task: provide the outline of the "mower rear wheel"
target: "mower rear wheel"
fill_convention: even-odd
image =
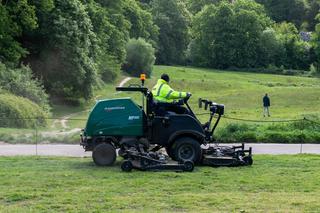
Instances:
[[[245,165],[252,165],[253,164],[253,160],[251,156],[245,156],[243,159],[243,160],[245,163]]]
[[[92,155],[93,160],[96,165],[101,166],[110,166],[115,162],[116,158],[116,151],[113,145],[109,143],[101,143],[94,147],[94,149]]]
[[[199,142],[192,138],[188,137],[183,137],[181,138],[180,138],[174,142],[171,148],[171,152],[173,153],[174,160],[182,162],[191,161],[195,163],[196,163],[200,160],[201,156],[201,148]]]

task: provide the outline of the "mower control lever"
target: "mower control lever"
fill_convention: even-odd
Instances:
[[[198,102],[199,106],[199,108],[203,108],[202,107],[203,102],[205,104],[204,108],[206,111],[209,107],[209,109],[213,114],[216,113],[220,115],[223,115],[224,113],[224,105],[220,104],[218,104],[209,100],[199,98]]]

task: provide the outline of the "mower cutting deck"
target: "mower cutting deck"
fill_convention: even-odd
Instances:
[[[167,169],[172,170],[189,171],[193,171],[193,164],[202,164],[212,166],[236,166],[251,165],[253,161],[251,148],[245,150],[244,145],[231,147],[227,146],[220,146],[216,145],[213,134],[224,112],[224,105],[215,103],[209,100],[203,99],[199,99],[199,109],[204,105],[204,109],[208,111],[209,121],[202,124],[193,112],[188,103],[188,98],[183,100],[188,112],[187,114],[178,114],[171,111],[164,111],[165,104],[154,102],[151,91],[142,86],[136,85],[132,85],[128,87],[117,87],[116,91],[138,92],[142,93],[143,97],[142,107],[138,105],[129,98],[123,98],[98,101],[91,112],[88,119],[86,126],[81,135],[81,144],[86,151],[93,151],[92,156],[96,165],[103,166],[108,166],[113,164],[116,159],[116,150],[119,149],[119,155],[125,158],[121,168],[125,171],[130,171],[134,168],[142,170],[160,170]],[[164,147],[169,157],[178,163],[169,163],[163,155],[158,151]]]
[[[132,149],[126,151],[126,160],[122,163],[121,168],[123,171],[130,172],[133,168],[136,169],[144,171],[150,170],[154,171],[161,170],[185,171],[189,172],[193,171],[194,167],[194,165],[192,161],[186,161],[182,163],[175,163],[169,162],[167,156],[163,154],[155,152],[141,152],[134,149],[133,150]]]
[[[252,149],[251,147],[245,151],[244,144],[240,145],[242,146],[221,146],[215,145],[208,148],[202,150],[203,154],[202,164],[204,165],[213,166],[243,166],[252,165],[253,162],[252,157]]]

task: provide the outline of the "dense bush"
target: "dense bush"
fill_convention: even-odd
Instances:
[[[133,76],[139,77],[138,76],[142,73],[146,73],[149,77],[151,74],[152,70],[155,60],[155,55],[154,57],[155,52],[154,49],[151,44],[147,43],[144,39],[140,38],[138,39],[130,39],[128,43],[127,42],[126,51],[127,53],[126,60],[125,64],[123,66],[123,70]]]
[[[49,112],[50,108],[49,104],[48,97],[40,81],[34,78],[31,70],[29,67],[23,66],[18,69],[12,69],[8,68],[3,64],[0,63],[0,88],[8,91],[17,96],[24,97],[32,101],[40,106],[45,112]]]
[[[250,124],[232,123],[228,125],[224,128],[222,128],[217,131],[216,138],[219,142],[232,143],[239,143],[243,142],[260,143],[319,143],[320,139],[320,125],[313,123],[309,121],[301,121],[285,124]]]
[[[47,117],[47,113],[42,110],[38,105],[29,100],[25,98],[16,96],[9,94],[3,93],[5,94],[0,94],[0,127],[24,128],[34,128],[38,126],[45,126],[47,122],[45,118]]]

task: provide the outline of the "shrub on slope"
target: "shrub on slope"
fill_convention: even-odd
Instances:
[[[34,128],[37,126],[45,126],[46,122],[45,118],[47,114],[41,107],[26,98],[20,97],[10,94],[0,94],[0,127],[24,128]]]

